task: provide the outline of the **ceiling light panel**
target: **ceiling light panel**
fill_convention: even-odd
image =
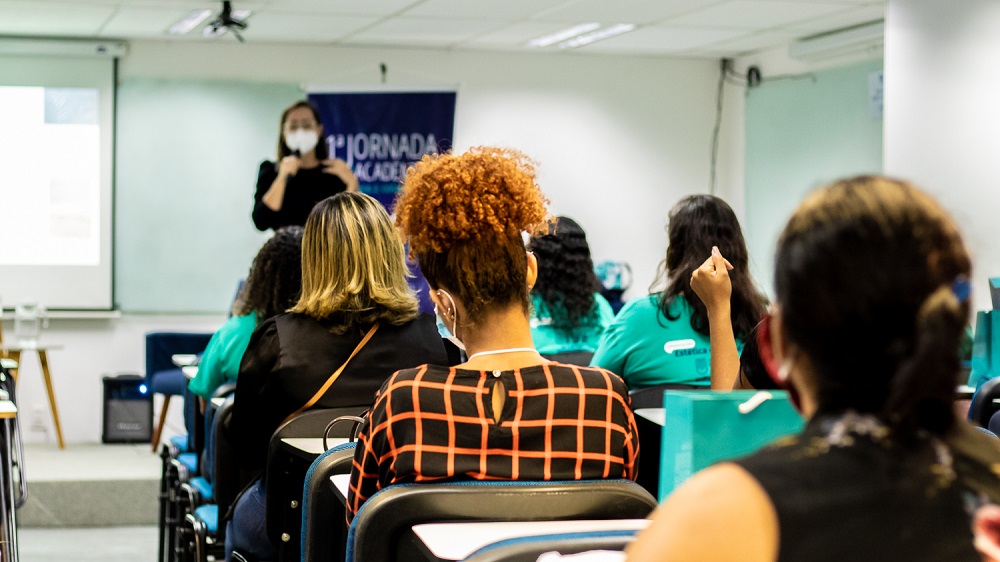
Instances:
[[[168,29],[168,33],[174,35],[186,35],[208,19],[212,15],[212,11],[208,9],[202,9],[200,10],[193,10],[177,21]],[[143,15],[150,16],[151,14],[142,14],[149,10],[133,9],[132,14],[139,17],[134,17],[131,19],[138,19],[143,17]],[[119,16],[117,13],[115,19]]]
[[[555,33],[566,28],[566,24],[532,21],[525,21],[511,24],[475,37],[462,45],[486,47],[498,47],[523,49],[528,41]]]
[[[636,28],[636,24],[615,24],[610,26],[594,30],[558,43],[558,47],[563,49],[579,47],[607,39],[630,32]]]
[[[575,25],[546,35],[529,40],[525,46],[538,48],[545,47],[559,43],[599,29],[601,26],[599,23],[594,22]]]

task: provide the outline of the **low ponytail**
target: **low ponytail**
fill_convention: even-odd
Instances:
[[[954,422],[952,401],[960,365],[957,351],[964,331],[968,308],[964,298],[959,298],[951,285],[943,285],[931,294],[920,307],[917,318],[913,351],[901,365],[890,386],[883,414],[901,436],[907,436],[919,430],[924,430],[940,435],[947,431]]]

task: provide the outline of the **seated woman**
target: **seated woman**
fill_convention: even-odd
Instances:
[[[666,257],[661,266],[661,276],[667,280],[663,291],[632,300],[621,310],[603,336],[591,364],[619,373],[631,389],[668,385],[707,388],[710,384],[710,350],[708,313],[705,306],[692,290],[690,284],[692,274],[712,252],[713,245],[719,247],[732,263],[732,324],[739,342],[761,318],[765,310],[766,300],[750,275],[746,245],[736,214],[722,199],[708,195],[697,195],[684,198],[670,211],[668,226],[668,247]]]
[[[302,227],[293,226],[280,229],[261,247],[251,266],[244,286],[234,307],[234,313],[212,337],[198,365],[197,375],[189,382],[188,387],[191,392],[200,397],[203,411],[205,403],[222,384],[236,381],[241,360],[253,333],[257,326],[272,317],[287,310],[297,301],[301,288],[301,251]]]
[[[537,188],[533,164],[517,151],[478,147],[462,155],[426,156],[408,171],[396,208],[397,222],[429,284],[441,321],[468,353],[468,362],[453,368],[434,362],[395,373],[384,385],[360,432],[348,496],[348,508],[353,514],[377,491],[392,484],[457,479],[566,480],[635,477],[638,442],[625,386],[619,377],[603,369],[564,365],[544,359],[533,346],[529,325],[529,294],[537,278],[537,259],[525,250],[520,232],[537,232],[546,227],[546,200]]]
[[[566,217],[558,217],[547,233],[530,239],[529,248],[538,261],[538,274],[531,298],[533,312],[530,322],[532,339],[538,352],[544,355],[550,355],[577,352],[594,352],[602,334],[614,317],[611,307],[600,293],[601,286],[596,276],[585,232],[575,221]]]
[[[418,314],[416,299],[407,284],[403,245],[386,211],[375,199],[361,193],[343,192],[318,203],[307,220],[302,243],[302,295],[291,311],[265,321],[254,333],[240,367],[232,417],[228,432],[243,470],[259,473],[265,467],[269,440],[282,421],[305,406],[341,368],[340,375],[319,398],[314,408],[369,406],[385,380],[396,370],[428,362],[447,363],[446,351],[431,314]],[[259,480],[237,500],[226,536],[228,554],[235,548],[258,559],[272,559],[276,552],[264,533],[264,489]]]
[[[960,364],[956,353],[968,313],[969,255],[952,220],[928,196],[906,183],[879,177],[860,177],[837,182],[804,200],[779,238],[775,277],[777,303],[759,338],[765,363],[780,365],[774,376],[796,398],[808,422],[804,431],[751,455],[701,471],[671,495],[629,551],[629,561],[700,560],[781,561],[980,560],[974,546],[973,519],[980,505],[1000,499],[1000,479],[995,471],[1000,459],[1000,445],[956,418],[950,405]],[[717,261],[711,275],[725,278],[723,262]],[[989,512],[981,512],[980,528],[991,526]],[[989,541],[989,531],[983,531],[979,542]]]

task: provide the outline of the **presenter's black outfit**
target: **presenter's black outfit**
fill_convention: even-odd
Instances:
[[[269,440],[282,421],[309,400],[347,359],[368,330],[356,330],[340,335],[331,332],[332,322],[318,321],[304,314],[285,313],[265,321],[254,332],[240,365],[233,411],[226,435],[235,448],[241,468],[249,472],[261,471],[266,463]],[[383,322],[371,339],[347,365],[341,375],[312,409],[372,405],[379,387],[396,371],[428,362],[448,363],[448,356],[432,315],[422,314],[415,319],[397,327]],[[259,478],[236,502],[226,536],[227,554],[234,548],[258,559],[270,560],[276,558],[276,549],[267,538],[264,523],[265,486]]]
[[[287,179],[282,208],[277,212],[263,204],[262,199],[278,176],[277,164],[266,160],[260,166],[257,181],[254,206],[252,216],[255,227],[261,231],[292,225],[303,226],[316,203],[338,193],[345,191],[347,187],[344,181],[337,176],[323,172],[322,166],[311,168],[301,168],[298,173]]]

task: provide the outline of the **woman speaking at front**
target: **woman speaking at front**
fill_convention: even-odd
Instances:
[[[316,203],[343,191],[358,191],[358,180],[343,160],[329,157],[327,146],[323,139],[323,129],[317,110],[307,101],[298,101],[283,112],[278,146],[277,163],[266,161],[260,165],[252,217],[257,230],[275,229],[291,225],[303,226]]]

